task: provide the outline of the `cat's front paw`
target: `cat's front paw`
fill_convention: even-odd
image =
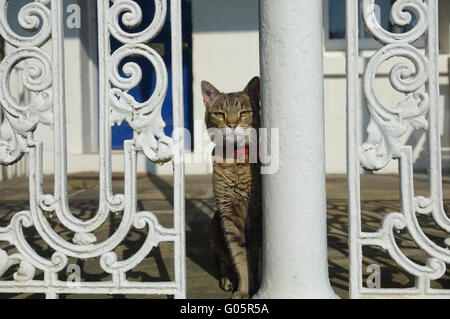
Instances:
[[[233,294],[232,299],[249,299],[249,295],[248,292],[237,291]]]
[[[221,289],[222,289],[229,292],[233,291],[233,285],[232,281],[228,278],[227,277],[223,277],[220,281],[220,285]]]

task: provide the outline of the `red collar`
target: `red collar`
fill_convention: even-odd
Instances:
[[[235,149],[233,152],[233,158],[236,159],[240,159],[243,157],[244,162],[246,158],[250,153],[250,149],[247,145],[245,148]],[[224,144],[222,152],[222,158],[224,158],[224,160],[227,156],[226,150],[226,146]],[[257,160],[257,154],[254,154],[256,156],[254,156]],[[214,148],[213,155],[215,155],[215,150]],[[257,151],[255,152],[257,153]]]

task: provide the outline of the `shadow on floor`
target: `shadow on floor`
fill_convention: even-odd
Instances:
[[[229,295],[220,291],[217,284],[217,278],[212,263],[209,244],[209,229],[210,221],[215,210],[215,203],[211,193],[203,193],[198,196],[190,195],[186,200],[187,273],[188,281],[188,298],[225,298]],[[348,221],[347,203],[345,199],[329,199],[327,205],[329,273],[331,285],[342,299],[348,297],[349,278]],[[414,278],[399,268],[381,248],[369,246],[364,248],[363,269],[363,284],[366,285],[366,281],[371,273],[368,269],[369,265],[379,265],[381,273],[381,286],[394,288],[414,286]],[[168,281],[173,279],[173,247],[165,243],[153,249],[143,264],[138,265],[135,269],[127,274],[131,281]],[[139,181],[151,189],[157,189],[164,198],[156,200],[150,199],[138,199],[138,211],[143,210],[155,202],[163,208],[157,215],[162,224],[170,224],[172,216],[170,210],[173,206],[173,187],[169,179],[156,176],[148,176]],[[386,214],[400,210],[398,200],[374,200],[361,201],[362,217],[362,230],[372,232],[377,230],[383,218]],[[115,251],[121,260],[132,256],[141,246],[147,235],[146,230],[138,230],[133,228],[121,244]],[[407,232],[401,231],[395,234],[396,241],[404,253],[412,260],[420,264],[425,264],[427,256],[414,244]],[[91,260],[72,260],[68,263],[77,263],[82,270],[82,279],[88,281],[110,280],[110,275],[102,271],[98,265],[98,257]],[[2,200],[0,202],[0,227],[8,226],[14,213],[30,208],[27,200]],[[98,200],[78,198],[70,200],[70,206],[76,216],[83,219],[89,219],[97,213]],[[430,218],[421,215],[419,222],[427,236],[442,247],[448,233],[439,229]],[[31,227],[25,230],[25,235],[30,244],[42,257],[50,258],[53,252],[42,240],[34,229]],[[111,236],[117,229],[121,220],[121,215],[112,214],[96,234],[100,242]],[[48,220],[61,237],[69,241],[73,238],[73,233],[64,228],[57,220],[56,216],[48,216]],[[450,288],[450,275],[448,271],[441,279],[432,282],[432,288]],[[11,254],[15,251],[13,246],[6,242],[0,242],[0,248]],[[12,267],[0,278],[10,280],[18,267]],[[37,295],[22,295],[3,295],[7,297],[37,297]],[[64,269],[58,279],[65,280],[67,274]],[[42,272],[36,272],[36,280],[44,278]],[[450,207],[450,201],[445,201],[446,212]],[[0,199],[4,193],[6,188],[0,188]],[[118,295],[113,298],[128,298],[132,297]],[[203,184],[210,183],[210,179],[204,178]],[[26,187],[15,187],[22,192]],[[91,198],[97,195],[85,193]],[[91,190],[95,191],[95,186],[91,186]],[[93,299],[99,296],[88,296]],[[187,187],[191,185],[188,180]],[[69,298],[74,296],[61,296]]]

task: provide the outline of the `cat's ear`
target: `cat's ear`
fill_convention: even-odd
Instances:
[[[260,78],[257,76],[250,80],[243,92],[247,94],[255,105],[259,108],[260,98]]]
[[[202,81],[201,84],[202,94],[205,106],[208,108],[216,96],[220,93],[212,84],[206,81]]]

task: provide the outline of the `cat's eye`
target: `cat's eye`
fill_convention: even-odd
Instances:
[[[225,114],[222,112],[217,112],[213,113],[216,117],[220,119],[224,119],[225,118]]]
[[[243,111],[245,112],[241,112],[240,115],[241,118],[245,118],[249,116],[251,112],[249,111]]]

